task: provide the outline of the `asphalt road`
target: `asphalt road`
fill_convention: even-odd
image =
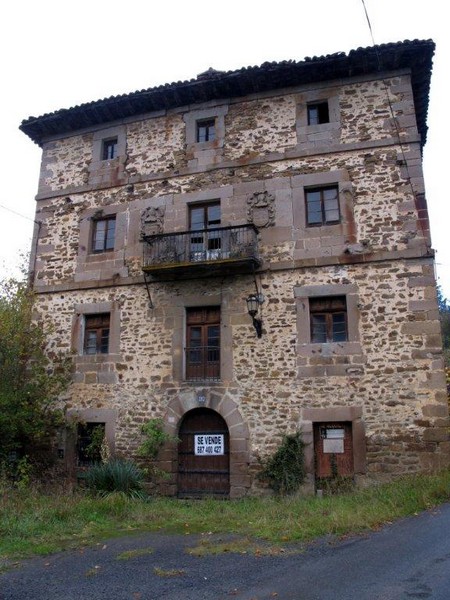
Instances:
[[[194,535],[176,536],[149,534],[109,540],[92,548],[67,552],[28,561],[0,575],[0,600],[222,600],[226,599],[255,600],[410,600],[418,599],[450,600],[450,503],[437,509],[401,521],[365,535],[339,540],[332,538],[321,540],[305,547],[297,547],[300,553],[269,556],[230,553],[213,556],[196,557],[185,551],[196,546],[203,537]],[[125,559],[123,553],[133,551]],[[139,555],[145,549],[149,553]]]

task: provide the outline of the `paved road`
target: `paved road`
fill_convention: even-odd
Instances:
[[[0,600],[233,600],[410,600],[421,599],[450,600],[450,503],[435,510],[404,520],[367,535],[340,540],[330,539],[319,541],[304,548],[302,553],[259,557],[246,554],[224,554],[216,556],[196,557],[187,553],[186,549],[197,545],[200,538],[194,535],[176,536],[149,534],[111,540],[92,548],[27,561],[19,567],[0,575]],[[151,549],[151,553],[118,560],[123,551]]]

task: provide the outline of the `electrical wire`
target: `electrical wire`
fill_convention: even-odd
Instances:
[[[410,188],[413,198],[416,199],[416,193],[413,186],[410,173],[404,145],[400,137],[400,128],[396,117],[394,111],[389,93],[389,88],[386,80],[383,77],[382,81],[392,119],[396,133],[397,141],[401,152],[403,165],[406,171],[406,179]],[[382,64],[380,55],[374,38],[373,31],[369,15],[366,7],[365,0],[361,0],[367,21],[372,41],[372,45],[375,51],[377,59],[379,72],[382,70]],[[428,236],[427,235],[423,224],[423,220],[419,218],[419,224],[423,238],[426,240]],[[428,245],[425,244],[425,253],[427,254],[429,251]]]
[[[0,203],[0,208],[2,208],[7,211],[12,213],[23,218],[33,222],[34,223],[39,225],[40,223],[41,222],[37,221],[14,210],[1,204]]]

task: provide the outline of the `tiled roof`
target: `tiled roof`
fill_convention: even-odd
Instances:
[[[320,57],[306,58],[302,61],[266,62],[260,66],[248,67],[226,72],[210,69],[192,80],[167,84],[127,94],[119,95],[46,114],[39,117],[30,117],[22,122],[20,129],[40,146],[48,137],[70,134],[82,129],[160,110],[165,110],[207,101],[235,97],[306,84],[373,74],[407,68],[411,70],[418,129],[424,145],[427,131],[426,124],[432,63],[435,46],[433,40],[414,40],[380,45],[353,50],[346,54],[341,52]]]

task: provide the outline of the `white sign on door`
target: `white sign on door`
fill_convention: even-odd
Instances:
[[[195,444],[194,449],[195,455],[203,455],[207,456],[216,455],[224,455],[224,434],[195,434],[194,439]]]

